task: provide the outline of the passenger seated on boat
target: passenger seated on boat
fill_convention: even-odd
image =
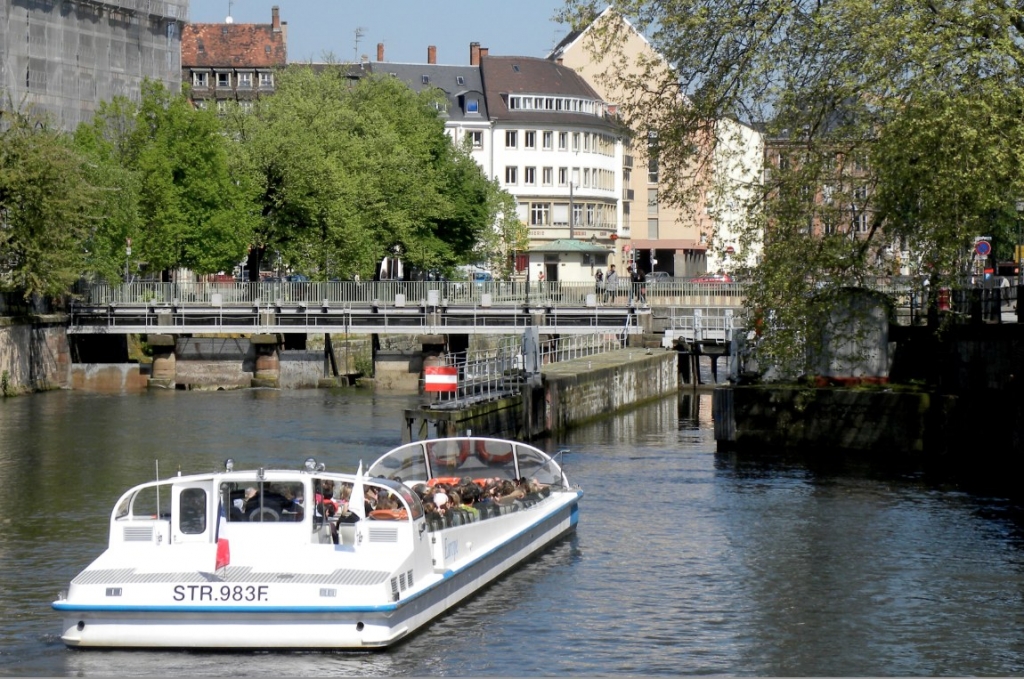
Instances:
[[[301,520],[302,507],[294,503],[294,491],[292,491],[292,498],[286,497],[282,492],[281,488],[264,481],[258,491],[246,502],[244,511],[250,521],[262,522],[271,522],[285,520]]]
[[[480,519],[480,511],[474,506],[475,500],[475,496],[471,490],[468,495],[462,498],[461,504],[458,505],[458,508],[467,514],[472,521]],[[454,497],[461,497],[457,495]]]
[[[510,505],[515,502],[522,499],[526,494],[524,490],[511,481],[505,481],[502,485],[496,500],[499,505]]]

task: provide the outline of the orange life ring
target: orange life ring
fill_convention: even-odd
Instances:
[[[461,483],[461,477],[436,477],[429,479],[427,483],[428,487],[433,487],[441,483],[454,486]]]
[[[404,509],[382,509],[370,511],[369,518],[377,520],[404,520],[408,518],[408,512]]]
[[[444,441],[428,442],[427,449],[432,466],[440,467],[455,468],[461,466],[469,456],[470,452],[470,442],[464,439],[457,442],[458,444],[457,450],[453,450],[452,441]],[[439,455],[437,449],[440,443],[446,444],[445,448]]]
[[[514,458],[513,450],[510,444],[500,444],[508,447],[507,453],[495,454],[487,450],[487,445],[488,441],[482,440],[477,440],[475,446],[475,452],[477,457],[486,464],[491,465],[506,464],[512,462]]]

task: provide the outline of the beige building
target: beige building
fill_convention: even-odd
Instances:
[[[726,163],[714,154],[696,154],[709,160],[689,167],[667,169],[657,156],[658,131],[653,125],[647,129],[634,129],[630,147],[624,152],[623,227],[616,248],[619,262],[634,262],[643,272],[664,271],[673,276],[686,277],[725,267],[738,253],[738,245],[725,223],[719,224],[718,216],[728,215],[728,224],[735,226],[741,198],[723,195],[724,187],[744,185],[756,180],[757,172],[727,181],[715,176],[716,171],[738,167],[738,163]],[[568,34],[548,57],[552,60],[573,68],[589,81],[605,101],[622,105],[628,102],[643,104],[623,83],[630,78],[638,78],[649,72],[667,74],[671,68],[641,33],[609,7],[586,28]],[[725,128],[729,129],[731,139],[741,139],[756,146],[743,154],[757,159],[759,141],[751,137],[751,129],[731,121],[709,132],[707,144]],[[670,204],[665,171],[676,173],[676,192],[686,198],[680,204]],[[617,39],[615,50],[601,44],[603,29],[609,27]]]

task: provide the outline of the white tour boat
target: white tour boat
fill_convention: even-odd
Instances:
[[[362,473],[332,473],[310,458],[303,470],[259,469],[236,471],[230,459],[222,472],[177,476],[138,485],[121,496],[110,517],[109,543],[106,551],[76,577],[53,606],[62,615],[62,639],[68,646],[109,648],[358,649],[383,648],[397,642],[575,528],[581,491],[571,486],[557,461],[531,445],[491,438],[461,437],[412,442],[388,452]],[[442,515],[432,506],[461,489],[474,496],[472,485],[486,490],[503,484],[496,480],[526,480],[514,492],[469,506],[448,502]],[[332,514],[332,509],[350,491],[352,498],[377,498],[377,508],[364,517],[366,505],[356,501]]]

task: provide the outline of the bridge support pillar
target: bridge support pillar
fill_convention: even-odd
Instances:
[[[250,341],[255,352],[255,369],[254,376],[251,382],[251,387],[268,387],[275,388],[279,387],[280,374],[279,341],[278,336],[274,334],[260,334],[251,336]]]
[[[176,385],[176,357],[175,353],[176,343],[176,336],[159,334],[159,335],[152,334],[147,336],[147,342],[153,351],[153,360],[151,376],[148,381],[147,386],[151,388],[166,388],[173,389]]]

